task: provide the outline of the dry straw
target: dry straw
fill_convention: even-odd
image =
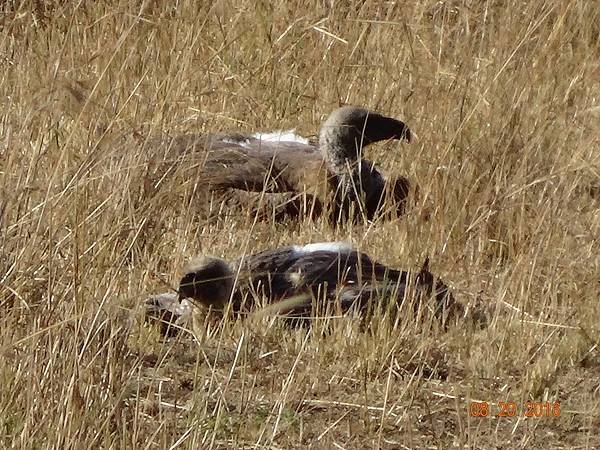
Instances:
[[[600,448],[599,292],[600,56],[600,7],[594,1],[308,1],[9,1],[0,8],[0,48],[0,448],[356,448]],[[384,321],[365,328],[351,320],[337,322],[331,331],[293,330],[268,317],[193,326],[195,331],[162,342],[154,331],[129,320],[147,294],[164,290],[187,260],[205,252],[230,258],[278,245],[329,240],[348,240],[389,266],[416,267],[429,255],[433,271],[451,284],[458,300],[483,318],[483,327],[466,321],[445,331],[432,322],[407,315],[393,324]],[[199,169],[164,160],[161,148],[149,145],[152,137],[184,133],[297,128],[303,135],[315,134],[326,114],[342,104],[362,105],[406,121],[420,138],[410,146],[388,143],[370,147],[365,156],[379,163],[386,172],[408,177],[419,186],[403,219],[332,227],[324,220],[277,223],[256,219],[250,212],[262,194],[235,210],[204,191]],[[526,402],[561,402],[561,417],[523,417]],[[493,417],[471,417],[469,404],[474,400],[489,402]],[[499,401],[518,405],[517,417],[497,417]]]

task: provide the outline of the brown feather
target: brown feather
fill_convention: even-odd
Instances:
[[[384,139],[410,139],[410,130],[401,122],[357,107],[345,107],[334,111],[324,124],[318,145],[287,141],[274,142],[261,140],[251,135],[237,133],[206,135],[185,135],[168,138],[159,138],[148,142],[147,146],[158,150],[165,163],[184,168],[210,191],[220,191],[235,189],[253,192],[305,194],[316,201],[319,213],[326,204],[334,207],[330,209],[335,220],[347,217],[353,204],[357,204],[356,210],[371,220],[380,209],[386,197],[393,199],[398,215],[403,212],[410,185],[406,178],[387,181],[370,161],[362,159],[362,146]]]

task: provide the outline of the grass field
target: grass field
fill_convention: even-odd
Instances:
[[[600,449],[600,3],[585,0],[489,1],[284,0],[37,2],[9,1],[0,7],[0,448],[361,448]],[[226,322],[219,328],[194,327],[195,333],[164,341],[140,320],[139,306],[148,295],[175,287],[182,265],[202,253],[228,257],[289,243],[306,243],[331,239],[345,240],[393,267],[416,268],[430,255],[432,270],[447,282],[462,305],[484,317],[483,327],[466,318],[446,331],[408,315],[397,324],[375,323],[364,331],[351,319],[340,321],[326,334],[289,329],[268,318]],[[410,145],[396,142],[370,147],[366,153],[388,173],[408,176],[418,187],[404,218],[332,228],[325,220],[277,223],[254,220],[249,211],[231,209],[218,214],[219,203],[204,193],[200,171],[177,166],[160,179],[158,150],[142,145],[146,137],[180,133],[293,128],[313,136],[328,113],[342,104],[362,105],[406,121],[418,137]],[[560,402],[560,409],[527,418],[527,402]],[[489,417],[471,417],[471,402],[489,402]],[[515,417],[497,417],[503,402],[515,402]]]

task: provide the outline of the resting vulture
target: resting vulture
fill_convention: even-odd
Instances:
[[[363,159],[363,148],[372,143],[390,139],[410,141],[411,132],[403,122],[360,107],[346,106],[334,111],[322,125],[317,144],[290,132],[245,134],[237,133],[223,133],[203,135],[181,135],[151,144],[164,147],[168,154],[193,158],[201,168],[202,174],[201,182],[211,191],[238,190],[274,194],[295,193],[282,210],[292,214],[300,213],[299,203],[310,203],[315,216],[327,210],[334,222],[351,217],[363,217],[371,221],[380,210],[386,197],[394,201],[394,209],[399,215],[403,212],[410,185],[405,177],[386,178],[370,161]],[[276,196],[266,201],[277,202],[280,198]]]
[[[146,316],[161,319],[167,324],[187,319],[190,315],[194,304],[220,312],[225,311],[229,306],[234,313],[255,311],[262,308],[293,318],[309,318],[314,316],[316,311],[330,311],[332,307],[343,313],[352,310],[364,312],[377,305],[376,299],[385,300],[384,306],[399,306],[407,295],[409,285],[414,286],[417,293],[428,299],[433,299],[432,309],[440,316],[459,307],[446,284],[429,272],[428,263],[417,273],[389,268],[343,242],[326,242],[297,246],[288,246],[244,256],[232,262],[213,257],[201,257],[187,267],[179,285],[178,292],[154,295],[145,301]]]

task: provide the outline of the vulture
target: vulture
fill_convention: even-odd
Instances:
[[[234,189],[239,191],[264,192],[274,197],[266,200],[271,203],[278,201],[278,194],[292,193],[296,196],[285,196],[286,203],[281,209],[293,215],[301,212],[300,204],[309,204],[313,214],[318,215],[327,210],[334,222],[352,217],[363,217],[371,221],[381,210],[386,197],[393,199],[396,212],[402,214],[410,186],[409,181],[405,177],[386,178],[373,163],[363,158],[363,148],[372,143],[385,140],[411,140],[411,132],[404,122],[360,107],[345,106],[333,111],[322,125],[316,144],[291,132],[245,134],[237,133],[223,133],[203,135],[181,135],[153,145],[166,146],[169,154],[195,158],[202,171],[201,183],[210,191],[224,191]]]
[[[298,246],[288,246],[244,256],[232,262],[220,258],[204,256],[189,265],[180,281],[178,291],[150,296],[145,303],[146,318],[159,320],[164,335],[171,324],[184,322],[191,316],[193,304],[218,312],[230,311],[239,314],[265,309],[292,319],[309,319],[319,312],[335,310],[344,313],[352,310],[361,313],[367,312],[377,305],[390,306],[400,306],[408,291],[408,286],[414,286],[416,292],[434,303],[428,303],[438,316],[447,318],[447,312],[453,312],[458,307],[447,285],[429,271],[428,260],[418,274],[391,268],[378,262],[344,242],[324,242]]]

